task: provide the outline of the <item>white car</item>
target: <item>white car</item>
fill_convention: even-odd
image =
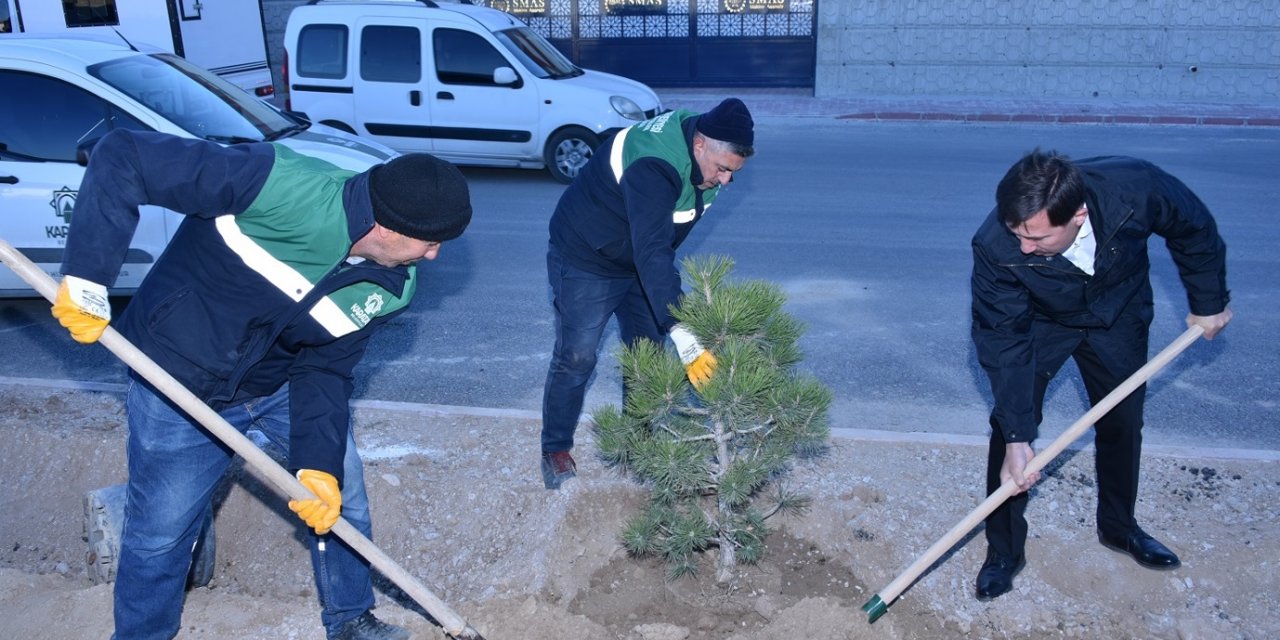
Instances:
[[[401,0],[316,0],[292,9],[285,29],[285,81],[289,106],[313,120],[366,136],[404,152],[427,152],[459,164],[547,169],[556,180],[568,183],[586,163],[598,143],[619,129],[662,113],[660,98],[646,85],[623,77],[577,67],[544,38],[510,13],[465,3],[408,2]]]
[[[0,39],[0,215],[0,236],[55,278],[59,278],[63,249],[89,149],[109,131],[120,128],[156,131],[230,144],[269,140],[356,172],[398,155],[388,147],[286,114],[215,75],[163,50],[101,36],[39,36],[16,34]],[[168,242],[183,216],[160,207],[143,206],[140,222],[113,293],[127,294],[137,287]],[[0,269],[0,297],[35,296],[33,289],[8,269]]]

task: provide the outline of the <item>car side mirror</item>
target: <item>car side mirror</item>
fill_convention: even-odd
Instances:
[[[493,73],[493,82],[498,85],[510,85],[517,82],[518,77],[513,68],[504,66],[496,68]]]
[[[281,110],[281,112],[300,121],[300,124],[309,125],[314,124],[312,120],[306,113],[292,110]]]
[[[102,138],[91,138],[79,143],[76,148],[76,163],[80,166],[84,167],[88,164],[92,150],[100,140]]]

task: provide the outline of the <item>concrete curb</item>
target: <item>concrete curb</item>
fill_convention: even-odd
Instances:
[[[1258,116],[1260,117],[1189,115],[1133,115],[1127,114],[1105,115],[1073,114],[1003,113],[961,113],[941,111],[935,112],[918,112],[872,111],[833,116],[843,120],[863,120],[887,122],[932,121],[949,121],[979,123],[1081,124],[1193,125],[1258,126],[1280,126],[1280,117]]]
[[[402,412],[428,417],[476,417],[536,421],[541,420],[541,412],[527,410],[356,399],[351,404],[354,409]],[[985,436],[846,428],[831,428],[832,436],[841,440],[875,442],[893,442],[955,446],[987,447],[988,440]],[[1146,443],[1143,452],[1155,456],[1203,460],[1208,459],[1239,460],[1266,462],[1280,462],[1280,450],[1196,447],[1152,444]],[[121,394],[127,391],[126,384],[49,379],[0,377],[0,386],[17,386],[79,391],[92,391]],[[1092,440],[1076,442],[1067,449],[1079,451],[1091,448]],[[1044,438],[1036,443],[1042,447],[1048,444],[1050,438]],[[586,425],[590,420],[584,418],[580,424]]]

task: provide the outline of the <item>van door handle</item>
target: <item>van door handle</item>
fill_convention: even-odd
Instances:
[[[421,106],[421,95],[420,91],[416,90],[411,90],[409,94],[411,106]]]
[[[16,184],[20,181],[17,176],[0,176],[0,183],[7,184]]]
[[[437,99],[444,100],[454,100],[454,95],[450,92],[445,91],[441,91],[436,94]]]

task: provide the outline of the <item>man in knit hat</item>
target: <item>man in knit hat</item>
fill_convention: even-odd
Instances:
[[[668,307],[677,304],[683,292],[674,253],[720,192],[754,153],[753,120],[747,107],[737,98],[728,98],[705,114],[678,109],[626,128],[602,144],[562,196],[551,219],[547,263],[555,314],[556,340],[544,391],[540,465],[546,489],[556,489],[576,472],[571,452],[587,383],[595,368],[599,344],[610,317],[617,317],[622,340],[628,345],[644,337],[659,343],[669,336],[684,362],[690,382],[699,387],[714,374],[716,360],[687,329],[673,319]]]
[[[115,325],[118,331],[241,432],[257,428],[287,453],[289,468],[317,498],[288,503],[308,527],[323,624],[330,639],[404,639],[407,631],[376,619],[369,564],[329,531],[340,515],[368,537],[371,525],[361,463],[350,428],[352,374],[373,331],[406,309],[414,297],[417,263],[436,258],[443,242],[460,236],[471,219],[468,185],[456,167],[424,153],[401,156],[357,174],[271,143],[224,145],[148,132],[116,130],[97,143],[80,188],[53,313],[79,343],[93,343],[111,320],[106,287],[116,280],[139,217],[138,205],[153,203],[187,215]],[[136,374],[128,392],[128,484],[124,526],[115,584],[115,638],[173,638],[178,632],[193,544],[211,522],[211,495],[232,459],[231,453]]]

